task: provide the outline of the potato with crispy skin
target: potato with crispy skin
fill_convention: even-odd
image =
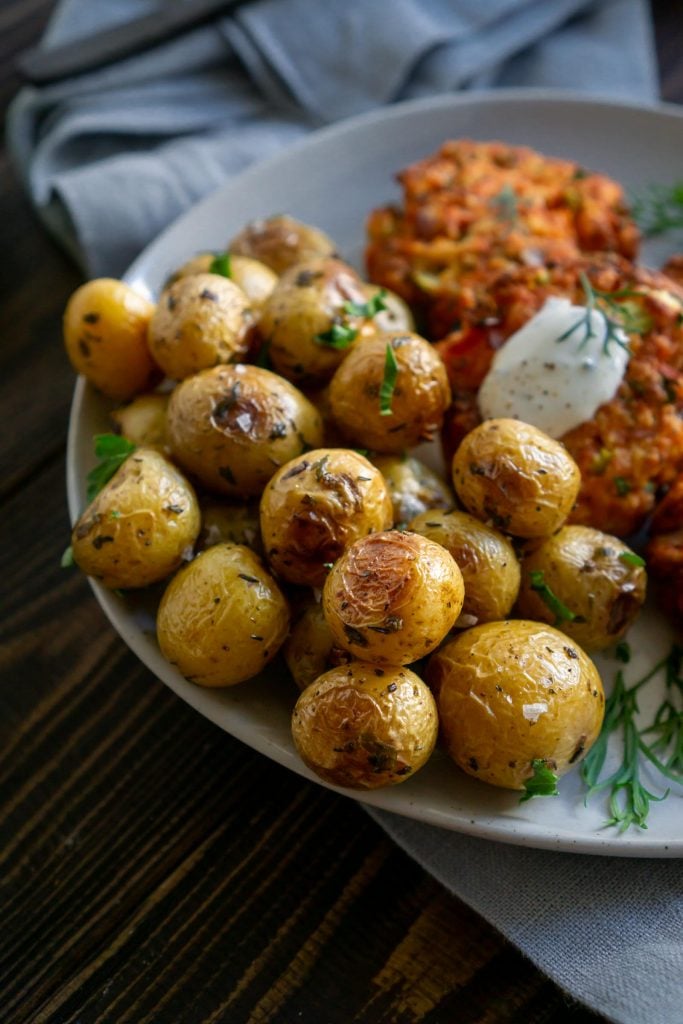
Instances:
[[[348,652],[337,646],[320,604],[316,601],[311,601],[305,607],[293,626],[283,649],[283,653],[289,669],[299,689],[303,690],[329,669],[348,662],[351,658]]]
[[[465,590],[465,596],[462,611],[465,615],[473,616],[478,623],[503,619],[510,613],[518,595],[520,584],[520,566],[514,549],[508,538],[495,529],[463,511],[455,510],[449,512],[433,509],[419,515],[409,523],[409,529],[441,545],[450,552],[462,572]]]
[[[453,459],[453,481],[457,495],[469,512],[483,521],[490,521],[501,530],[512,535],[526,538],[548,536],[562,525],[571,511],[580,487],[580,472],[564,446],[534,427],[516,420],[503,418],[485,421],[465,436]]]
[[[563,775],[585,755],[599,735],[604,713],[604,693],[599,673],[587,654],[563,633],[542,623],[521,620],[486,623],[464,632],[434,655],[427,666],[426,679],[436,696],[441,730],[448,753],[462,770],[485,782],[509,789],[521,789],[534,773],[534,762],[541,762],[557,776]]]
[[[435,703],[430,691],[420,678],[407,668],[387,667],[353,660],[347,665],[331,669],[306,688],[297,701],[292,718],[292,734],[297,751],[306,765],[328,783],[355,789],[374,789],[403,782],[423,766],[429,758],[436,742],[438,723]]]
[[[392,531],[365,537],[355,542],[331,569],[323,590],[323,611],[337,643],[355,656],[384,665],[406,665],[432,652],[453,626],[461,612],[464,595],[462,574],[451,555],[442,546],[415,533]]]
[[[227,253],[218,254],[213,252],[199,254],[184,264],[169,277],[165,285],[165,291],[178,280],[185,277],[208,273],[220,274],[234,283],[246,296],[252,309],[258,313],[278,281],[277,274],[263,263],[250,257]],[[218,270],[217,263],[224,268]]]
[[[74,292],[66,307],[63,323],[64,342],[69,359],[75,371],[81,374],[106,396],[121,401],[129,399],[153,386],[161,375],[147,345],[148,325],[155,309],[154,304],[123,282],[109,278],[99,278],[85,283]]]
[[[173,578],[162,597],[157,616],[157,637],[162,653],[187,679],[202,686],[215,687],[231,686],[256,676],[275,655],[286,638],[289,625],[288,605],[278,586],[253,551],[241,545],[219,544],[204,551]]]
[[[421,442],[432,440],[441,427],[451,396],[445,368],[431,345],[417,334],[405,333],[364,338],[357,343],[336,372],[330,386],[330,399],[333,418],[350,441],[382,453],[398,453]]]
[[[359,537],[389,528],[392,521],[392,505],[382,474],[362,455],[348,449],[318,449],[299,456],[281,468],[268,483],[262,495],[260,510],[262,538],[267,557],[276,574],[293,583],[321,587],[327,575],[327,564],[333,562]]]
[[[137,396],[132,402],[113,411],[110,415],[117,432],[136,445],[154,447],[164,451],[167,447],[166,415],[169,396],[166,394],[150,393]]]
[[[241,365],[221,366],[206,370],[183,381],[173,390],[168,407],[168,434],[171,451],[179,464],[212,491],[240,498],[259,495],[275,470],[302,452],[318,446],[322,439],[322,425],[318,412],[298,389],[274,373],[256,366]]]
[[[209,273],[181,277],[164,292],[149,325],[148,342],[152,355],[167,375],[175,380],[182,380],[204,369],[240,360],[248,353],[253,338],[254,318],[248,298],[237,285],[223,276]]]
[[[200,528],[200,513],[194,490],[179,470],[153,448],[137,448],[125,461],[76,522],[72,534],[73,559],[85,573],[98,579],[104,586],[114,589],[141,588],[164,579],[180,565],[184,554],[194,544]]]
[[[393,504],[394,524],[404,526],[417,515],[429,509],[450,509],[456,502],[451,490],[439,475],[418,459],[412,456],[383,455],[372,457],[371,461],[382,473],[388,485]]]
[[[332,240],[321,230],[297,220],[286,214],[278,214],[265,218],[253,220],[229,242],[228,248],[231,253],[249,257],[260,261],[280,275],[294,264],[311,258],[333,256],[336,248]]]
[[[518,612],[523,617],[553,624],[588,650],[599,650],[614,644],[624,635],[636,617],[645,600],[647,578],[643,560],[618,538],[589,527],[569,525],[539,543],[531,542],[522,562],[522,582],[518,603]]]

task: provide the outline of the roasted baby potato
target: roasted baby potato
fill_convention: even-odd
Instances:
[[[76,372],[82,374],[102,393],[116,400],[123,401],[151,388],[161,375],[147,345],[148,324],[155,308],[153,304],[122,281],[108,278],[99,278],[85,283],[74,292],[66,307],[63,323],[64,342],[69,359]]]
[[[307,260],[292,267],[283,274],[264,306],[259,323],[259,330],[268,348],[268,355],[276,371],[294,382],[313,386],[328,381],[357,338],[376,333],[372,318],[357,310],[364,310],[367,297],[365,285],[351,267],[337,259],[328,257]]]
[[[297,701],[292,718],[292,734],[297,751],[306,765],[328,783],[356,789],[374,789],[403,782],[425,764],[433,750],[437,735],[437,715],[434,700],[428,688],[419,677],[407,668],[389,667],[353,661],[347,665],[331,669],[306,688]]]
[[[220,543],[232,543],[247,546],[260,556],[263,554],[259,518],[258,502],[216,500],[211,498],[202,498],[200,504],[202,525],[196,546],[197,550],[202,550]]]
[[[465,631],[435,654],[428,664],[426,678],[436,696],[441,730],[449,754],[462,770],[490,784],[511,789],[523,789],[525,781],[534,775],[533,761],[541,761],[558,776],[563,775],[584,756],[599,735],[604,713],[604,694],[598,670],[581,648],[556,629],[537,622],[514,620],[484,624]]]
[[[288,667],[299,689],[303,690],[329,669],[348,662],[351,657],[348,652],[336,646],[334,638],[325,618],[320,603],[311,600],[293,626],[283,649],[284,656]]]
[[[213,367],[187,379],[174,388],[168,406],[168,434],[171,451],[181,466],[194,475],[210,490],[240,498],[259,495],[277,467],[284,464],[302,452],[320,445],[322,438],[322,424],[317,410],[295,387],[277,375],[257,366],[241,365]]]
[[[323,588],[323,611],[337,643],[354,655],[383,665],[404,665],[415,661],[433,651],[453,626],[462,609],[464,590],[462,574],[452,557],[443,547],[417,534],[392,531],[369,536],[356,541],[332,567]]]
[[[263,263],[250,257],[227,253],[219,254],[210,252],[199,254],[181,266],[166,282],[165,290],[178,280],[185,277],[208,273],[220,273],[240,288],[247,298],[251,308],[258,313],[277,282],[279,276]],[[218,262],[221,269],[216,266]]]
[[[297,457],[278,470],[266,486],[261,499],[261,528],[264,546],[269,562],[278,575],[292,583],[322,587],[327,575],[327,564],[334,562],[353,541],[367,534],[387,529],[392,523],[392,507],[387,487],[380,472],[362,455],[347,449],[318,449]]]
[[[392,498],[394,525],[404,526],[423,511],[436,508],[445,509],[452,508],[455,503],[453,494],[445,482],[432,470],[418,459],[410,456],[383,455],[385,456],[373,456],[371,460],[385,478]]]
[[[274,657],[287,635],[289,624],[289,611],[287,603],[276,583],[253,551],[241,545],[219,544],[201,553],[172,579],[162,598],[157,615],[157,637],[162,654],[189,680],[206,687],[230,686],[254,677]]]
[[[451,397],[445,368],[431,345],[417,334],[404,333],[359,339],[335,373],[330,386],[330,400],[333,417],[349,440],[381,453],[398,453],[423,441],[431,440],[440,428]]]
[[[199,274],[180,278],[164,292],[149,325],[148,342],[152,355],[168,376],[175,380],[182,380],[200,371],[217,365],[237,361],[247,355],[253,338],[254,318],[248,298],[233,282],[222,276],[214,274]]]
[[[179,470],[153,448],[138,448],[126,460],[77,521],[72,532],[73,559],[85,573],[96,578],[106,587],[115,589],[140,588],[164,579],[180,565],[184,554],[192,548],[200,529],[200,513],[194,490]]]
[[[164,394],[150,393],[137,396],[128,404],[113,411],[110,415],[117,432],[138,446],[148,446],[163,450],[167,447],[166,426],[166,414],[169,396]]]
[[[564,523],[577,497],[580,484],[580,471],[564,446],[533,426],[513,419],[502,418],[484,421],[463,439],[453,458],[453,481],[457,495],[467,510],[481,520],[490,521],[499,529],[515,536],[527,538],[549,536]]]
[[[645,600],[647,578],[643,560],[620,539],[589,527],[569,525],[539,543],[530,543],[522,564],[522,584],[519,596],[518,611],[520,615],[553,624],[588,650],[602,649],[618,641],[633,622]]]
[[[409,307],[405,301],[393,291],[371,284],[366,286],[369,300],[381,294],[382,301],[385,308],[379,311],[374,318],[376,328],[380,331],[394,334],[398,332],[415,332],[415,320]]]
[[[462,612],[475,618],[479,623],[504,619],[510,612],[518,595],[520,584],[520,567],[512,543],[498,531],[465,512],[457,510],[450,511],[430,510],[419,515],[409,523],[409,529],[418,533],[441,545],[449,551],[461,570],[464,582],[465,594]]]
[[[250,257],[263,263],[277,274],[281,274],[294,264],[320,256],[334,256],[336,247],[331,239],[322,231],[284,214],[252,221],[229,243],[228,250],[232,253]]]

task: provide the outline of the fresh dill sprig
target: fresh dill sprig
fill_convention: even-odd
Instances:
[[[656,237],[672,231],[683,229],[683,180],[670,186],[654,185],[633,196],[631,203],[631,215],[645,237]]]
[[[565,341],[577,331],[582,330],[583,334],[579,343],[579,348],[584,346],[597,335],[593,325],[593,312],[601,313],[605,325],[602,340],[602,350],[605,355],[610,355],[609,347],[612,342],[629,352],[628,341],[623,338],[624,333],[642,333],[650,328],[651,322],[645,313],[637,307],[618,301],[641,296],[637,290],[626,288],[613,292],[603,292],[593,287],[583,270],[579,276],[586,300],[586,311],[575,323],[556,339],[558,343]]]

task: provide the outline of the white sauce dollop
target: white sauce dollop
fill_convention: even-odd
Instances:
[[[479,391],[478,402],[482,418],[515,418],[534,425],[555,439],[593,417],[598,408],[613,397],[621,382],[629,359],[629,353],[615,340],[610,340],[606,352],[604,344],[607,325],[604,315],[595,308],[590,314],[591,337],[586,339],[586,330],[580,322],[587,314],[586,307],[574,305],[567,298],[547,298],[541,310],[510,338],[497,353]],[[619,341],[628,344],[628,337],[620,328],[617,334]]]

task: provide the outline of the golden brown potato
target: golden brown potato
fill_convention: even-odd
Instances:
[[[151,393],[137,396],[132,402],[111,412],[110,417],[114,424],[117,432],[138,446],[154,447],[163,451],[167,446],[166,415],[169,396],[165,394]]]
[[[523,617],[551,623],[589,650],[597,650],[612,645],[621,638],[635,619],[645,599],[647,577],[643,561],[620,539],[589,527],[570,525],[538,544],[530,544],[522,563],[522,585],[519,596],[518,611]]]
[[[164,292],[149,325],[148,342],[152,355],[168,376],[175,380],[182,380],[206,368],[237,361],[248,353],[253,336],[254,318],[248,298],[235,283],[222,276],[214,274],[197,274],[180,278]]]
[[[334,638],[324,616],[321,605],[315,601],[311,601],[304,609],[292,628],[283,650],[288,667],[299,689],[303,690],[329,669],[348,662],[351,657],[347,652],[335,645]]]
[[[391,499],[381,473],[365,458],[354,451],[343,449],[318,449],[299,456],[281,468],[266,485],[261,501],[261,527],[264,546],[269,562],[278,575],[290,582],[322,587],[327,575],[326,564],[334,562],[353,541],[367,534],[383,530],[391,525],[392,517]]]
[[[96,578],[107,588],[140,588],[164,579],[180,565],[184,554],[191,549],[200,529],[199,507],[192,487],[179,470],[154,449],[138,448],[130,455],[83,513],[72,530],[73,559],[85,573]]]
[[[383,475],[388,485],[393,505],[394,525],[404,526],[420,513],[429,509],[450,509],[455,503],[454,496],[447,484],[431,469],[415,457],[407,456],[384,455],[374,456],[370,459]]]
[[[451,555],[441,546],[417,534],[392,531],[369,536],[356,541],[332,567],[323,589],[323,611],[337,643],[354,655],[380,664],[403,665],[413,662],[433,651],[453,626],[462,609],[464,590],[462,575]]]
[[[64,315],[63,328],[66,351],[74,369],[108,397],[122,401],[151,388],[161,375],[153,359],[147,344],[148,325],[155,308],[153,304],[122,281],[108,278],[101,278],[87,282],[76,290],[69,300]]]
[[[409,529],[418,533],[441,545],[448,550],[458,565],[463,575],[465,594],[462,612],[481,623],[503,619],[510,613],[518,594],[520,585],[520,566],[513,547],[509,540],[498,531],[465,512],[454,510],[450,512],[431,510],[419,515],[409,523]]]
[[[435,703],[429,689],[418,676],[407,668],[389,667],[353,661],[347,665],[332,669],[321,676],[300,695],[293,713],[292,732],[295,745],[304,763],[329,784],[357,789],[374,789],[403,782],[426,763],[434,748],[438,727]]]
[[[157,615],[157,637],[162,654],[189,680],[206,687],[230,686],[254,677],[274,657],[287,635],[289,624],[289,608],[279,588],[254,552],[242,545],[218,544],[201,553],[172,579],[163,596]]]
[[[335,254],[336,247],[330,238],[322,231],[284,214],[255,220],[248,224],[228,245],[228,250],[232,253],[250,257],[260,261],[280,275],[295,263],[319,256],[331,256]]]
[[[210,269],[215,265],[217,257],[222,258],[223,266],[228,272],[225,276],[241,289],[246,296],[252,309],[258,313],[278,281],[277,274],[264,264],[252,258],[229,253],[218,254],[213,252],[199,254],[184,264],[170,276],[165,285],[165,291],[180,278],[219,271]]]
[[[382,453],[398,453],[423,441],[431,440],[440,428],[451,397],[445,369],[438,355],[429,343],[416,334],[405,333],[364,338],[358,341],[335,373],[330,386],[330,398],[333,417],[350,441]],[[388,365],[393,357],[396,366],[395,381],[387,396],[383,396],[384,386],[393,381]]]
[[[515,536],[527,538],[548,536],[564,523],[577,497],[580,484],[580,473],[576,464],[563,445],[532,426],[513,419],[485,420],[463,439],[453,458],[453,480],[456,492],[466,509],[478,518],[492,523],[501,530]]]
[[[258,502],[234,502],[205,498],[200,500],[200,507],[202,524],[196,547],[197,550],[202,550],[220,543],[232,543],[247,546],[260,556],[264,554],[260,529]]]
[[[434,654],[428,665],[426,678],[437,698],[440,724],[448,753],[465,772],[491,784],[511,789],[521,789],[534,772],[532,762],[541,761],[558,776],[563,775],[584,756],[599,735],[604,713],[604,694],[598,671],[584,651],[555,628],[523,619],[483,624],[466,631]]]
[[[307,260],[292,267],[283,274],[264,306],[259,323],[259,329],[268,348],[268,354],[274,368],[289,380],[312,386],[327,381],[359,338],[377,333],[371,318],[353,311],[364,307],[367,299],[366,286],[351,267],[337,259],[328,257]]]
[[[322,425],[316,409],[294,386],[270,371],[251,365],[214,367],[188,378],[174,389],[168,407],[168,437],[174,458],[210,490],[240,498],[259,495],[277,467],[284,464],[303,451],[318,447],[322,439]]]

